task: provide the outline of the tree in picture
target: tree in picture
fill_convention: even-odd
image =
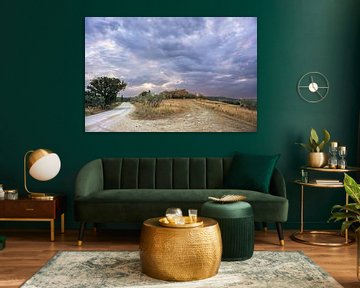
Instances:
[[[85,106],[99,106],[103,110],[111,106],[116,100],[117,94],[125,89],[127,85],[124,81],[116,78],[103,77],[99,77],[90,81],[89,85],[87,85],[87,89],[85,92]]]

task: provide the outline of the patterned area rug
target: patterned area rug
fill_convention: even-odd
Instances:
[[[23,284],[22,288],[53,288],[70,287],[74,288],[97,287],[105,288],[112,287],[167,288],[180,287],[193,288],[232,287],[253,287],[260,288],[265,287],[308,288],[316,288],[320,287],[333,288],[343,287],[301,252],[276,252],[262,251],[254,252],[254,256],[247,261],[222,262],[218,275],[204,280],[185,282],[170,282],[153,279],[141,273],[139,252],[116,251],[64,251],[58,253],[36,274]]]

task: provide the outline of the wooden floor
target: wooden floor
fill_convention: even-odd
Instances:
[[[83,247],[76,246],[77,231],[66,231],[65,235],[56,234],[55,242],[49,242],[49,235],[48,231],[42,230],[0,230],[0,235],[7,236],[6,248],[0,251],[0,287],[12,288],[13,287],[18,287],[35,273],[59,250],[138,250],[139,235],[139,231],[113,231],[107,230],[95,232],[91,230],[86,231]],[[292,251],[302,251],[332,276],[341,284],[345,287],[360,287],[360,282],[358,282],[356,275],[356,244],[340,247],[325,247],[306,245],[295,242],[289,239],[291,231],[286,231],[285,236],[285,247],[281,247],[277,245],[278,241],[276,231],[257,231],[255,241],[255,250]]]

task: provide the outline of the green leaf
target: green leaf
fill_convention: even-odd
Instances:
[[[346,193],[358,204],[360,204],[360,187],[352,177],[345,173],[344,174],[344,185]]]
[[[332,209],[331,213],[340,211],[349,211],[355,214],[356,215],[360,215],[360,210],[355,206],[358,204],[354,203],[350,203],[352,204],[344,205],[334,205],[332,208]],[[338,209],[338,211],[335,210]],[[345,212],[341,212],[343,213]]]
[[[356,208],[351,207],[353,206],[347,205],[345,206],[347,211],[354,213],[355,215],[359,215],[360,217],[360,210]]]
[[[320,152],[324,150],[324,146],[325,144],[324,140],[318,145],[319,151],[317,152]]]
[[[345,205],[341,205],[337,204],[338,205],[334,205],[332,208],[333,210],[336,209],[345,209]]]
[[[324,144],[326,144],[330,139],[330,133],[327,131],[329,130],[323,129],[324,139]]]
[[[294,143],[298,145],[299,145],[305,149],[310,152],[312,152],[312,148],[308,143],[304,144],[306,143]]]
[[[313,140],[315,139],[312,139],[311,135],[309,138],[309,144],[314,147],[318,144]]]
[[[358,215],[354,214],[350,212],[335,212],[331,214],[333,215],[328,219],[331,220],[337,221],[347,219],[345,218],[357,219]]]
[[[317,146],[317,142],[316,144],[315,142],[312,138],[311,140],[311,136],[310,135],[308,144],[311,148],[311,151],[309,152],[317,152],[316,150]]]
[[[318,135],[315,129],[313,128],[311,128],[311,130],[310,134],[313,141],[314,141],[317,145],[319,140]]]
[[[354,220],[350,221],[344,221],[342,224],[341,228],[341,232],[344,233],[345,230],[350,228],[351,225],[359,221],[357,220]]]

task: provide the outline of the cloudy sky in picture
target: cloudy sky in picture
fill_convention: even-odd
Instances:
[[[125,97],[135,96],[144,91],[158,93],[165,90],[186,89],[190,92],[203,94],[207,96],[221,96],[235,98],[257,98],[257,17],[251,17],[133,17],[85,17],[85,86],[94,78],[103,76],[114,77],[124,80],[128,85],[123,93]]]

